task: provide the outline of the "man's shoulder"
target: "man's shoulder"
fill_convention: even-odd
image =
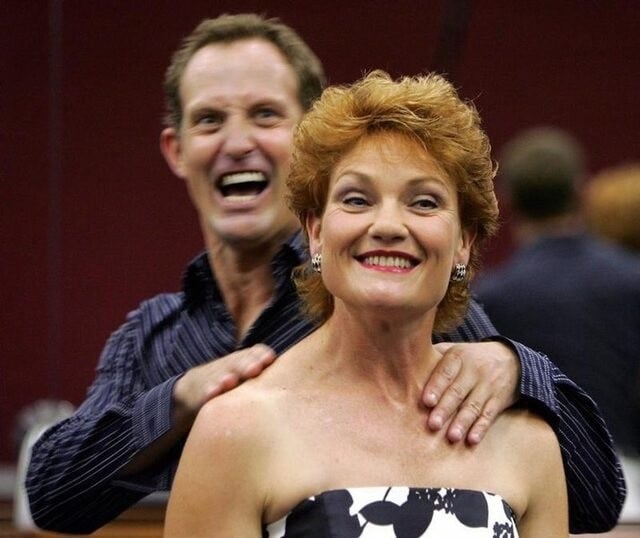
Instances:
[[[521,270],[515,266],[510,260],[500,265],[485,269],[472,284],[474,294],[481,304],[496,297],[501,298],[504,294],[505,288],[512,285],[512,281],[516,281],[515,287],[522,277]]]
[[[167,309],[174,310],[183,306],[184,304],[185,297],[183,292],[163,292],[165,293],[160,293],[152,297],[146,299],[141,302],[141,308],[158,310],[159,309]]]
[[[640,255],[633,252],[618,245],[594,239],[590,243],[592,257],[614,269],[640,278]]]
[[[484,298],[488,296],[491,296],[499,290],[502,278],[503,268],[494,268],[492,269],[488,269],[473,282],[472,286],[475,296],[479,298]]]
[[[173,316],[178,312],[186,308],[185,297],[184,292],[176,292],[172,293],[161,293],[146,299],[141,302],[136,309],[129,313],[127,317],[129,320],[136,319],[144,320],[148,323],[155,323],[166,319]]]

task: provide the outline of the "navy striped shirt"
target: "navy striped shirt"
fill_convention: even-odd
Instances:
[[[180,453],[180,447],[153,469],[125,480],[116,479],[117,472],[127,465],[135,455],[170,430],[173,385],[187,369],[260,342],[266,343],[279,354],[314,329],[301,315],[300,304],[290,277],[291,271],[307,254],[297,233],[281,249],[272,264],[276,285],[274,298],[241,341],[237,341],[235,326],[222,300],[206,254],[202,253],[190,264],[185,274],[182,292],[157,296],[141,304],[109,338],[100,358],[96,377],[85,400],[73,416],[50,428],[34,445],[26,482],[33,518],[40,528],[62,532],[88,533],[102,526],[149,493],[169,490]],[[625,497],[624,481],[609,433],[593,401],[545,357],[519,344],[511,342],[519,355],[522,367],[521,392],[523,403],[543,414],[555,429],[561,445],[569,494],[571,532],[604,531],[615,525]],[[434,341],[475,341],[498,337],[494,328],[478,304],[473,301],[464,324],[452,333],[435,337]]]

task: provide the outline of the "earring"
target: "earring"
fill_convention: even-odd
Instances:
[[[451,282],[461,282],[465,279],[466,275],[467,269],[466,265],[459,263],[458,262],[455,266],[450,278]]]
[[[316,253],[312,255],[311,260],[311,264],[314,271],[321,274],[322,256],[320,253]]]

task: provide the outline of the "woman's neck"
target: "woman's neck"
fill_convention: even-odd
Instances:
[[[421,393],[425,381],[439,360],[440,355],[433,346],[431,339],[433,323],[433,316],[427,316],[411,319],[377,313],[371,317],[336,311],[327,322],[314,333],[314,344],[322,355],[322,359],[327,367],[337,369],[342,377],[350,382],[369,386],[387,395],[389,399],[414,401]]]

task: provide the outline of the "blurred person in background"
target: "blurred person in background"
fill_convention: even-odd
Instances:
[[[554,127],[541,126],[527,130],[510,141],[502,152],[499,173],[513,212],[513,232],[518,246],[508,261],[498,268],[486,271],[475,287],[476,295],[499,331],[551,356],[559,367],[591,395],[602,410],[620,455],[636,456],[640,448],[640,408],[638,404],[638,381],[640,368],[640,269],[637,258],[628,251],[589,234],[585,229],[583,208],[581,202],[586,174],[585,155],[580,143],[568,133]],[[618,219],[616,205],[607,203],[604,195],[598,201],[599,221],[612,223]],[[637,501],[629,499],[624,513],[635,512]]]
[[[587,225],[591,232],[607,240],[640,254],[640,163],[628,163],[602,170],[589,180],[585,190],[585,213]]]

